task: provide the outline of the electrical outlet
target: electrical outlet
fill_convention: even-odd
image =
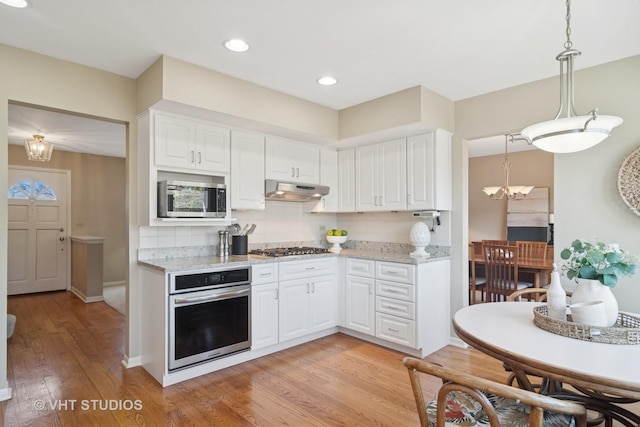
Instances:
[[[326,231],[326,227],[325,225],[321,225],[320,224],[319,229],[321,232],[325,232]]]

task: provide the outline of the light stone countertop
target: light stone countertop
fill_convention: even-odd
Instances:
[[[392,252],[367,251],[351,249],[344,249],[338,254],[333,253],[279,257],[269,257],[253,255],[233,255],[223,258],[216,256],[198,256],[139,260],[137,264],[170,273],[224,268],[228,267],[232,268],[258,264],[278,262],[287,262],[308,259],[316,259],[324,257],[334,257],[338,256],[410,264],[419,264],[451,258],[447,255],[433,255],[427,258],[414,258],[407,254]]]

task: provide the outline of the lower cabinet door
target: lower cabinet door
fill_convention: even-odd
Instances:
[[[347,276],[346,281],[346,314],[345,327],[349,329],[370,335],[375,335],[375,283],[374,279],[370,278],[351,276]]]
[[[279,338],[280,342],[299,337],[307,334],[309,329],[309,295],[311,291],[309,280],[305,278],[280,282],[279,291]]]
[[[337,284],[334,275],[310,279],[311,290],[310,297],[310,310],[309,314],[310,318],[310,332],[315,332],[334,327],[337,325]]]
[[[252,285],[252,299],[251,304],[252,322],[252,328],[251,332],[252,340],[252,349],[257,349],[277,344],[278,342],[278,282],[258,285]]]
[[[376,315],[376,337],[383,339],[413,348],[415,348],[416,340],[415,325],[415,321],[378,313]]]

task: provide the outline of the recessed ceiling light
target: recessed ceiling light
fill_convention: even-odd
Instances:
[[[320,85],[329,86],[334,85],[337,83],[337,79],[333,77],[329,76],[325,76],[318,78],[317,81]]]
[[[225,40],[224,46],[229,50],[236,52],[243,52],[248,50],[249,49],[249,45],[243,40],[239,39],[230,39],[226,41]]]
[[[28,4],[26,0],[0,0],[0,3],[2,3],[9,6],[17,8],[24,8],[28,6]]]

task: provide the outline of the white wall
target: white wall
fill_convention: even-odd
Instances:
[[[249,236],[249,244],[276,243],[280,242],[284,245],[291,245],[291,242],[324,242],[326,230],[334,228],[343,229],[349,231],[349,239],[354,240],[397,243],[409,243],[410,229],[418,219],[413,217],[410,212],[352,213],[337,214],[333,213],[308,213],[310,205],[305,203],[273,201],[267,201],[265,211],[233,211],[232,216],[243,226],[248,223],[255,223],[257,226],[254,233]],[[219,227],[166,227],[140,227],[140,248],[165,248],[169,247],[217,245]],[[431,245],[450,246],[450,212],[441,212],[441,226],[436,226],[431,238]]]
[[[597,239],[607,243],[618,243],[621,248],[640,255],[640,217],[632,213],[624,203],[617,190],[617,176],[620,166],[627,155],[640,146],[640,55],[624,61],[618,61],[603,67],[603,73],[599,73],[599,66],[581,73],[576,96],[583,100],[582,105],[598,107],[601,114],[620,115],[625,122],[614,130],[609,138],[597,146],[582,152],[555,156],[555,183],[556,187],[555,206],[555,229],[556,253],[558,258],[561,249],[570,245],[571,241],[577,238]],[[620,310],[640,313],[640,273],[630,278],[622,279],[613,290],[619,302]],[[593,87],[593,91],[582,92],[585,87]],[[581,107],[580,111],[586,112],[590,107]],[[563,281],[567,287],[574,285],[570,282]]]
[[[622,248],[640,255],[640,218],[630,212],[622,202],[616,188],[617,172],[625,156],[640,145],[640,55],[576,72],[576,110],[583,114],[597,106],[601,114],[619,115],[625,119],[624,124],[614,130],[611,136],[598,146],[580,153],[554,155],[555,262],[560,262],[559,253],[575,238],[596,236],[603,241],[619,243]],[[453,151],[454,182],[454,215],[452,229],[453,246],[452,291],[452,312],[466,304],[467,259],[465,244],[468,240],[468,160],[466,154],[466,140],[518,130],[536,122],[553,119],[558,106],[558,79],[556,77],[456,102],[456,128]],[[640,274],[623,281],[614,289],[622,310],[640,312]],[[572,285],[563,277],[563,284],[568,288]]]

